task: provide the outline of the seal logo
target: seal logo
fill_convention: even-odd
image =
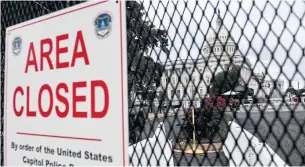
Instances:
[[[16,39],[15,37],[12,43],[13,53],[13,54],[17,56],[20,52],[21,50],[22,41],[20,37],[16,37]]]
[[[98,37],[105,38],[110,33],[112,25],[112,20],[111,16],[107,13],[103,13],[99,15],[98,16],[95,20],[94,25],[95,23],[95,28],[96,34]]]

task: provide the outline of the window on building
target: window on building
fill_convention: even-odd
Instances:
[[[188,77],[185,77],[185,83],[188,84]]]
[[[182,71],[181,68],[176,68],[176,71],[178,75],[180,75]]]
[[[201,95],[203,95],[203,89],[201,87],[200,90],[199,90]]]
[[[177,97],[180,98],[181,94],[180,96],[180,90],[179,88],[176,92]]]
[[[211,83],[210,82],[210,78],[211,77],[207,76],[206,77],[207,84]]]
[[[176,82],[175,78],[172,78],[172,84],[175,85],[176,85]]]
[[[197,78],[193,77],[192,78],[193,83],[196,83],[196,79]]]
[[[171,90],[171,97],[174,96],[174,90]]]

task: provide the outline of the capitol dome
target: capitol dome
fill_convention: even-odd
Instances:
[[[230,36],[228,30],[222,25],[222,21],[219,14],[219,9],[218,11],[216,23],[216,29],[215,29],[213,34],[209,37],[205,44],[203,48],[203,55],[204,53],[205,57],[214,56],[220,56],[227,55],[230,57],[232,57],[234,53],[234,55],[240,55],[239,51],[237,49],[236,51],[236,46],[234,42]]]

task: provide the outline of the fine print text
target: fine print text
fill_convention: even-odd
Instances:
[[[104,155],[100,153],[94,153],[89,151],[75,150],[71,150],[71,149],[56,147],[58,148],[53,148],[49,146],[34,146],[27,144],[20,144],[15,142],[11,142],[11,148],[15,151],[21,151],[25,153],[28,152],[33,152],[52,156],[60,156],[64,157],[71,158],[71,162],[72,163],[65,164],[50,158],[50,160],[42,158],[36,157],[30,157],[26,154],[23,155],[21,160],[25,165],[44,166],[50,166],[54,167],[55,165],[56,167],[63,166],[61,167],[70,166],[75,166],[72,162],[76,162],[72,158],[79,159],[84,159],[90,161],[98,161],[102,163],[109,163],[109,164],[113,162],[113,157],[108,155]],[[38,155],[40,154],[35,154]]]

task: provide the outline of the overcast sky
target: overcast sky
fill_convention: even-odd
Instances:
[[[305,1],[263,1],[265,0],[256,1],[253,8],[253,0],[233,1],[208,1],[202,0],[198,1],[192,0],[185,1],[181,0],[175,1],[156,0],[152,1],[144,1],[143,3],[148,13],[148,19],[152,21],[156,27],[167,30],[170,44],[170,59],[174,61],[178,55],[183,59],[188,57],[197,58],[202,47],[206,39],[216,26],[216,9],[220,9],[220,14],[225,26],[230,32],[230,34],[239,47],[242,55],[246,56],[251,62],[255,72],[267,72],[271,78],[275,79],[279,78],[285,80],[285,89],[289,86],[288,80],[292,80],[292,86],[297,88],[299,83],[300,88],[304,87],[305,65],[304,49],[305,47]],[[166,56],[162,54],[158,56],[159,50],[155,50],[149,55],[155,59],[158,57],[162,61],[166,61]]]

